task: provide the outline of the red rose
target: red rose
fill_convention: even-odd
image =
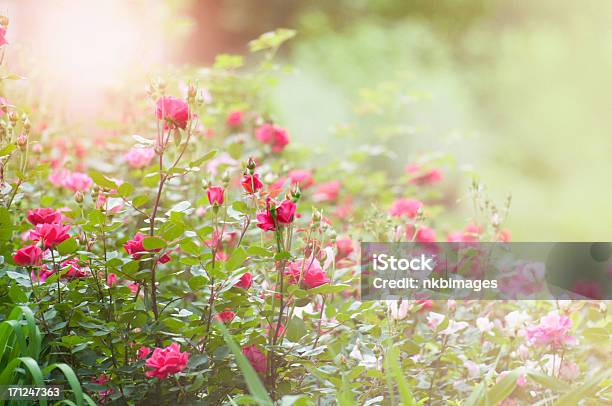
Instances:
[[[29,234],[29,239],[36,242],[40,241],[45,248],[53,248],[69,238],[67,232],[70,228],[70,225],[52,224],[37,224],[34,230],[31,230]]]
[[[141,347],[137,352],[137,357],[139,360],[146,359],[151,352],[151,349],[148,347]]]
[[[242,351],[243,355],[246,357],[251,365],[257,373],[264,374],[267,369],[267,359],[265,355],[258,349],[256,345],[251,345],[243,348]]]
[[[142,233],[138,232],[132,240],[128,240],[123,246],[127,253],[131,255],[133,259],[137,260],[140,259],[143,253],[149,252],[153,253],[162,250],[160,248],[151,250],[146,250],[143,245],[143,241],[145,237]],[[158,262],[164,264],[172,260],[168,254],[164,254],[159,258]]]
[[[341,238],[336,240],[336,247],[337,249],[336,262],[348,257],[354,250],[352,240],[349,238]]]
[[[172,343],[171,345],[165,348],[155,348],[152,355],[145,363],[146,367],[153,369],[144,373],[148,377],[155,377],[159,379],[164,379],[181,371],[187,366],[189,356],[189,352],[180,352],[180,346],[176,343]]]
[[[226,309],[225,311],[218,313],[218,319],[224,323],[224,324],[228,324],[229,323],[234,319],[235,315],[235,313],[231,311],[227,310]]]
[[[245,174],[242,179],[241,184],[244,190],[248,193],[255,193],[263,188],[263,184],[259,178],[259,174],[256,173],[252,175]]]
[[[214,206],[219,206],[223,204],[224,200],[224,189],[223,187],[215,186],[211,186],[210,188],[209,186],[207,193],[208,199],[210,204]]]
[[[76,278],[80,278],[88,276],[88,272],[79,265],[78,259],[74,258],[76,259],[67,260],[61,263],[61,268],[63,269],[68,268],[66,273],[62,276],[69,279]]]
[[[24,266],[37,266],[41,265],[42,261],[42,249],[35,245],[29,245],[17,250],[13,256],[13,260],[17,265]]]
[[[266,212],[261,212],[257,214],[257,227],[265,231],[275,231],[276,229],[273,217],[269,211],[264,211]]]
[[[170,96],[165,96],[158,99],[156,109],[156,117],[165,122],[165,128],[178,128],[185,129],[190,116],[188,103],[186,101]]]
[[[277,221],[281,224],[289,224],[293,222],[295,214],[296,209],[296,205],[293,201],[289,200],[284,200],[276,209]]]
[[[308,170],[293,170],[288,173],[289,180],[290,179],[292,184],[296,184],[299,185],[301,189],[306,189],[314,184],[314,180],[312,176],[312,172]]]
[[[30,223],[34,225],[43,224],[62,224],[62,216],[61,212],[51,208],[37,208],[39,209],[28,210],[27,218]]]
[[[234,286],[245,289],[249,289],[251,287],[252,283],[252,274],[248,272],[242,275],[240,279]]]

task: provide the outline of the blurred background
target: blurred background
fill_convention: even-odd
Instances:
[[[396,153],[385,165],[400,174],[408,158],[431,150],[455,155],[456,167],[486,184],[492,199],[501,203],[511,192],[513,209],[507,223],[516,241],[610,241],[612,153],[612,2],[604,0],[541,0],[534,2],[479,0],[247,0],[173,0],[157,1],[123,0],[89,1],[67,0],[4,0],[0,8],[11,20],[7,37],[12,46],[8,57],[22,62],[22,69],[62,93],[61,106],[73,120],[87,121],[96,116],[108,89],[128,80],[143,89],[149,69],[154,65],[210,64],[218,53],[248,53],[248,41],[267,31],[282,27],[295,29],[299,34],[283,48],[280,57],[296,69],[281,78],[272,96],[278,120],[291,130],[292,139],[340,148],[349,144],[385,144]],[[344,123],[359,123],[363,131],[347,139],[329,137]],[[394,112],[389,131],[373,131],[389,119],[386,109],[400,99],[404,108]],[[362,112],[374,110],[374,118],[361,119]]]

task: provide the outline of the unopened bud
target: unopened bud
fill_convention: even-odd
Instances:
[[[11,112],[8,114],[9,118],[9,119],[13,127],[15,126],[18,119],[18,117],[16,113],[15,112]]]
[[[190,83],[188,87],[188,98],[192,100],[195,99],[195,98],[197,94],[197,87],[194,85]]]
[[[79,204],[83,202],[84,198],[83,193],[81,191],[77,191],[74,196],[74,200]]]
[[[0,15],[0,26],[4,27],[4,28],[8,27],[9,23],[9,21],[8,17],[4,16],[5,15]]]
[[[247,168],[252,176],[256,167],[256,164],[253,158],[251,157],[250,157],[247,164]]]
[[[231,178],[230,172],[226,170],[223,174],[221,180],[226,184],[228,184]]]
[[[317,210],[314,210],[312,215],[312,219],[313,223],[317,223],[321,221],[322,217],[321,212]]]
[[[25,149],[27,146],[28,141],[27,137],[25,133],[23,133],[18,137],[17,144],[21,150],[25,150]]]

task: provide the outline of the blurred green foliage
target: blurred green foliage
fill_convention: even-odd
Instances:
[[[233,26],[257,30],[261,25],[274,24],[298,29],[298,36],[288,56],[298,72],[281,80],[276,97],[278,115],[296,131],[295,137],[317,141],[330,140],[329,132],[356,114],[355,104],[361,103],[367,87],[372,105],[380,101],[371,91],[389,85],[408,102],[396,116],[403,129],[390,138],[380,139],[365,130],[349,140],[331,141],[330,147],[341,147],[345,142],[385,144],[397,153],[395,164],[399,173],[408,159],[424,150],[452,150],[461,168],[472,171],[487,185],[494,200],[501,201],[510,192],[514,198],[509,224],[516,240],[609,240],[600,220],[609,218],[609,180],[612,124],[606,113],[612,103],[609,74],[612,67],[612,49],[608,39],[612,31],[612,3],[595,0],[581,2],[544,0],[538,2],[464,1],[319,1],[297,2],[259,1],[239,4],[229,0],[224,3]],[[240,14],[253,16],[256,11],[258,19],[242,20]],[[379,120],[384,123],[390,117],[381,114]]]

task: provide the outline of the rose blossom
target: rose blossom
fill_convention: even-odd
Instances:
[[[29,222],[35,226],[39,224],[62,224],[62,215],[60,211],[50,208],[37,208],[39,209],[28,210],[27,218]]]
[[[223,204],[224,200],[224,193],[225,191],[223,187],[217,186],[212,186],[208,188],[207,195],[209,203],[214,206],[219,206]]]
[[[247,346],[242,349],[242,352],[256,372],[262,374],[266,372],[267,368],[267,359],[265,355],[258,349],[256,345],[252,344],[254,345]]]
[[[420,210],[422,209],[423,203],[416,199],[401,198],[395,200],[392,204],[389,210],[389,215],[396,217],[400,217],[405,216],[409,218],[415,218]]]
[[[297,284],[300,280],[300,276],[302,276],[301,280],[304,286],[308,288],[314,288],[329,282],[331,281],[326,275],[325,271],[322,268],[319,261],[315,258],[310,258],[302,259],[297,261],[293,261],[289,263],[284,273],[289,279],[289,284]]]
[[[143,245],[143,241],[145,237],[142,233],[138,232],[132,240],[128,240],[123,246],[127,253],[131,255],[133,259],[137,260],[141,258],[142,254],[146,252],[159,252],[161,249],[146,250]],[[159,259],[159,263],[165,264],[171,260],[170,256],[167,254],[163,254]]]
[[[317,202],[326,202],[335,201],[338,197],[341,186],[340,182],[336,180],[320,184],[316,189],[313,195],[313,200]]]
[[[150,358],[146,361],[145,366],[152,369],[144,373],[148,377],[155,377],[159,379],[164,379],[181,371],[187,366],[189,356],[189,352],[180,352],[180,347],[177,343],[173,343],[166,348],[155,348]]]
[[[137,354],[137,358],[140,360],[146,359],[151,352],[151,349],[148,347],[142,347],[138,349]]]
[[[118,280],[118,279],[117,275],[113,273],[109,273],[107,279],[107,285],[111,287],[115,286]]]
[[[279,224],[289,224],[293,222],[295,214],[296,209],[296,205],[293,201],[289,200],[284,200],[276,209],[277,220]]]
[[[238,127],[242,125],[243,116],[243,112],[241,111],[233,111],[228,114],[226,121],[227,126],[233,128],[234,128]]]
[[[576,339],[568,334],[572,326],[572,322],[568,317],[559,315],[556,311],[550,311],[547,315],[542,317],[539,324],[535,326],[527,328],[527,338],[532,345],[539,346],[545,346],[549,345],[554,348],[559,348],[567,344],[571,344],[575,343]]]
[[[74,258],[69,260],[63,261],[60,265],[61,269],[66,271],[62,276],[62,277],[70,279],[76,278],[80,278],[88,276],[88,271],[80,266],[78,259]]]
[[[17,265],[24,266],[39,266],[42,262],[42,249],[35,245],[28,245],[16,251],[13,256],[13,260]]]
[[[289,142],[289,139],[286,130],[280,127],[267,123],[259,127],[256,131],[255,137],[260,141],[266,144],[270,144],[272,147],[272,152],[281,152]]]
[[[166,129],[171,128],[178,128],[185,129],[190,116],[188,103],[185,101],[172,96],[165,96],[158,99],[156,107],[156,117],[161,120],[165,121],[164,126]]]
[[[224,310],[226,311],[219,312],[217,316],[219,320],[226,324],[230,323],[234,318],[235,317],[235,313],[229,310]]]
[[[352,239],[348,238],[340,238],[336,240],[336,250],[337,248],[336,262],[346,258],[354,251]]]
[[[140,148],[134,147],[129,150],[124,156],[125,159],[130,167],[137,169],[142,168],[148,166],[151,162],[155,155],[155,150],[152,148]]]
[[[41,242],[45,248],[53,248],[70,237],[66,232],[70,229],[70,225],[52,224],[37,224],[35,229],[30,231],[29,238],[32,241]]]
[[[255,193],[262,189],[263,185],[259,178],[259,174],[256,173],[251,175],[245,174],[242,179],[241,184],[243,188],[246,192],[250,194]]]
[[[43,283],[45,282],[47,278],[54,274],[56,272],[52,269],[48,269],[46,265],[44,265],[36,272],[33,270],[31,274],[32,279],[40,282]]]
[[[234,286],[245,289],[249,289],[251,287],[252,283],[252,274],[248,272],[245,272],[240,278],[238,282],[236,282]]]
[[[93,183],[93,181],[87,174],[80,172],[74,172],[68,174],[63,180],[62,185],[67,188],[74,192],[80,191],[81,192],[87,192]]]
[[[4,46],[4,45],[8,44],[8,43],[5,38],[6,34],[6,28],[2,26],[0,26],[0,46]]]
[[[302,189],[306,189],[314,184],[314,180],[312,176],[312,172],[308,170],[292,170],[287,175],[291,181],[292,184],[297,184]]]

